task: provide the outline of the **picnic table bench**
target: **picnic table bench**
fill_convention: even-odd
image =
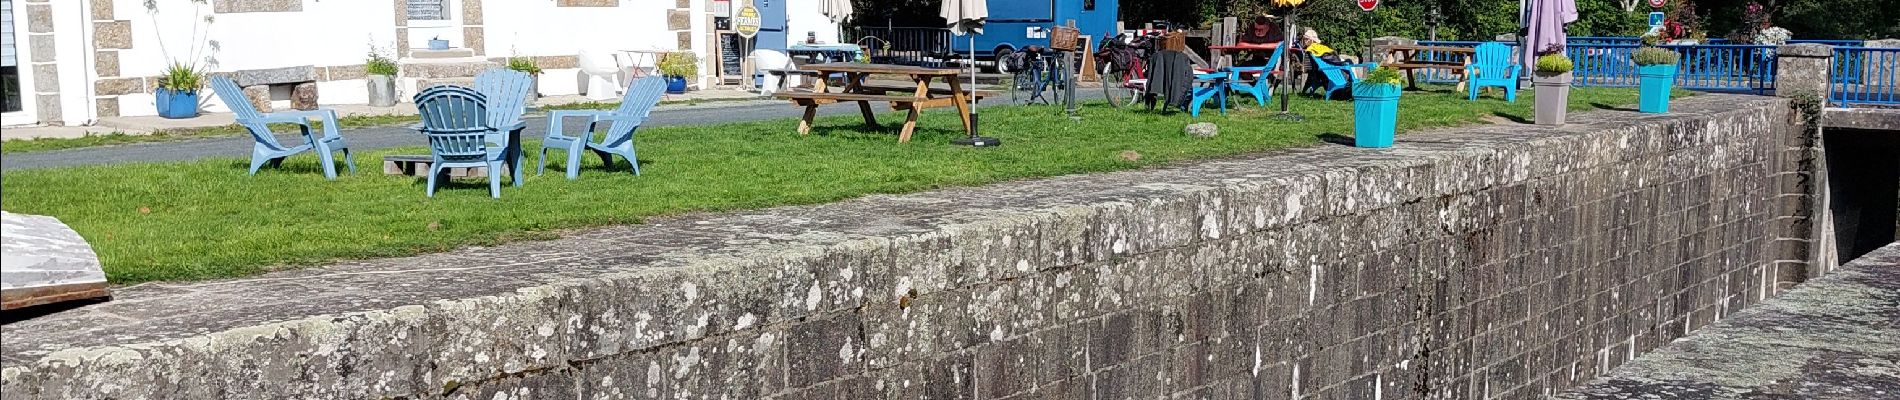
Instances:
[[[1471,58],[1475,53],[1475,49],[1471,47],[1416,45],[1386,45],[1376,47],[1374,51],[1383,55],[1382,59],[1378,61],[1380,65],[1406,72],[1408,88],[1416,89],[1415,69],[1438,69],[1449,70],[1451,74],[1459,79],[1458,89],[1463,91],[1465,84],[1465,66],[1471,63]],[[1450,60],[1416,59],[1419,54],[1427,52],[1449,54],[1458,59]]]
[[[882,64],[852,63],[826,63],[803,66],[800,70],[812,71],[821,76],[845,74],[844,86],[834,93],[826,79],[819,79],[811,92],[782,92],[774,95],[806,109],[797,129],[801,135],[809,133],[819,105],[845,102],[857,102],[867,125],[878,126],[875,116],[870,106],[870,102],[888,102],[892,109],[909,111],[899,137],[899,143],[908,142],[914,131],[921,109],[944,107],[956,107],[967,133],[971,130],[969,109],[971,96],[979,98],[992,94],[963,89],[957,77],[961,71],[954,69],[944,69]],[[866,78],[875,74],[906,75],[914,85],[868,84]],[[932,89],[929,83],[940,78],[948,83],[948,89]]]

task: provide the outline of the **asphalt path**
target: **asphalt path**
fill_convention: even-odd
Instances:
[[[17,153],[0,155],[0,170],[15,170],[93,165],[196,160],[211,157],[249,157],[252,141],[247,135],[80,148],[52,151]],[[705,125],[799,117],[803,110],[778,100],[751,101],[694,105],[662,105],[653,111],[646,126]],[[343,134],[353,151],[367,151],[394,147],[426,145],[422,137],[406,127],[390,126],[344,130]],[[545,137],[547,125],[546,116],[531,116],[525,119],[527,127],[523,134],[524,139]],[[858,115],[856,104],[841,103],[820,106],[819,115]],[[1077,98],[1084,101],[1100,99],[1102,94],[1099,88],[1077,88]],[[286,142],[300,143],[302,139],[293,135],[279,135]],[[999,101],[986,101],[981,106],[988,107],[1004,104]]]

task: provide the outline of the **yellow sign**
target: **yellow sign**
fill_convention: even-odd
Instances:
[[[732,23],[735,30],[743,37],[749,39],[754,37],[760,30],[762,21],[758,10],[749,3],[738,10],[734,15],[732,19]]]

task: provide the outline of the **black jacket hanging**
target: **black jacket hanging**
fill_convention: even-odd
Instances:
[[[1144,97],[1148,98],[1148,105],[1151,110],[1157,97],[1165,98],[1167,107],[1176,110],[1184,110],[1189,105],[1194,79],[1194,72],[1188,56],[1181,51],[1163,51],[1154,55],[1148,64],[1147,83]]]

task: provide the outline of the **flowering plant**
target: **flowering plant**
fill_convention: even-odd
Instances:
[[[1791,32],[1784,28],[1771,26],[1760,30],[1754,35],[1753,40],[1755,44],[1770,45],[1779,45],[1786,44],[1791,37]]]

